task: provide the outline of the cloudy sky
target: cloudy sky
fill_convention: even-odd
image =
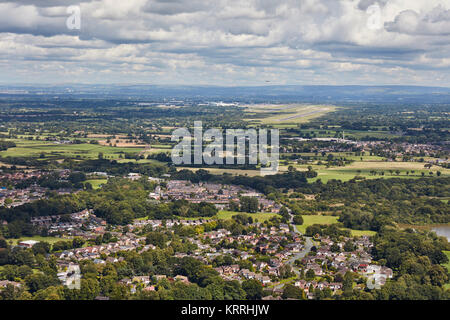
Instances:
[[[0,83],[126,83],[239,85],[284,84],[402,84],[450,86],[450,0],[77,0],[38,0],[0,0]],[[75,11],[67,9],[74,5],[80,8],[80,30],[76,29],[78,18]]]

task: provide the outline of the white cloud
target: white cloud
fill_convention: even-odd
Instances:
[[[435,84],[450,86],[449,66],[450,38],[450,3],[445,0],[251,0],[130,0],[126,1],[102,0],[0,1],[0,66],[3,70],[0,81],[30,81],[25,75],[35,74],[36,82],[44,81],[115,82],[139,82],[240,84],[261,83],[268,79],[273,83],[384,83]],[[66,29],[67,5],[81,4],[82,29],[78,31]],[[365,11],[372,5],[379,5],[380,29],[371,29],[368,25],[369,14]],[[36,61],[44,68],[45,72],[37,72]]]

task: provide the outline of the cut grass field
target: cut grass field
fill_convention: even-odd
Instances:
[[[377,164],[383,162],[373,162],[372,165],[373,169],[358,169],[355,167],[333,167],[327,168],[323,166],[312,165],[313,169],[318,172],[318,176],[314,178],[308,179],[309,182],[313,182],[319,179],[325,183],[330,180],[334,179],[344,181],[348,181],[352,179],[356,176],[361,176],[367,179],[376,179],[383,178],[387,179],[392,178],[421,178],[421,172],[425,172],[425,177],[429,176],[428,170],[415,170],[415,174],[406,175],[406,171],[411,171],[406,169],[400,170],[400,175],[396,176],[395,172],[391,175],[384,165],[377,166]],[[201,168],[177,167],[178,170],[186,169],[195,172],[200,169],[208,170],[212,174],[221,175],[225,173],[233,175],[256,176],[260,176],[261,174],[260,170],[225,169],[221,168],[215,168],[205,167]],[[439,168],[443,177],[450,175],[450,170]],[[370,170],[375,170],[379,172],[383,171],[385,172],[384,176],[378,175],[371,175]],[[279,166],[279,172],[282,173],[288,171],[288,165]],[[308,165],[294,165],[300,171],[306,171]],[[436,171],[439,169],[432,169],[431,171]]]
[[[297,230],[304,234],[306,231],[306,227],[316,224],[329,225],[333,224],[338,223],[338,216],[315,215],[302,215],[304,222],[302,225],[296,225]],[[369,230],[358,230],[342,228],[351,231],[351,235],[358,237],[365,235],[372,236],[376,234],[376,232]]]
[[[404,162],[398,161],[394,162],[382,161],[367,161],[359,162],[361,161],[356,161],[345,167],[351,169],[359,169],[372,170],[370,169],[379,170],[386,170],[384,171],[393,170],[402,170],[406,171],[407,170],[424,171],[428,172],[429,170],[424,167],[425,163],[415,162]],[[435,166],[432,166],[430,171],[438,171],[450,173],[450,170]]]
[[[248,213],[222,210],[217,213],[216,218],[224,220],[228,220],[232,219],[232,216],[239,214],[245,214],[253,218],[253,220],[257,219],[259,223],[260,222],[263,222],[275,216],[279,216],[278,214],[272,213]]]
[[[364,156],[362,161],[356,161],[344,167],[333,167],[327,168],[323,165],[301,165],[289,163],[285,165],[280,165],[279,170],[280,173],[288,171],[288,165],[293,165],[298,171],[306,171],[308,166],[312,166],[313,170],[318,172],[318,176],[307,180],[313,182],[319,179],[325,183],[330,180],[334,179],[344,181],[348,181],[358,176],[364,177],[366,179],[377,179],[382,178],[386,179],[393,178],[422,178],[422,171],[426,177],[430,176],[429,171],[433,172],[433,176],[437,176],[437,171],[441,171],[441,176],[450,176],[450,169],[434,166],[429,170],[424,168],[424,163],[414,162],[392,162],[380,161],[382,158],[375,156]],[[227,173],[232,175],[257,176],[261,175],[260,170],[251,169],[251,170],[216,168],[206,167],[201,168],[181,167],[177,167],[178,170],[186,169],[195,172],[201,169],[207,170],[212,174],[220,175]],[[150,162],[155,163],[160,163],[154,160],[139,160],[138,163]],[[347,156],[348,159],[360,159],[360,156]],[[120,162],[129,162],[134,160],[121,159]],[[377,171],[376,175],[370,174],[373,170]],[[399,175],[394,172],[397,170],[401,171]],[[389,169],[393,171],[391,175]],[[383,171],[384,175],[379,174]],[[343,153],[339,156],[345,156]],[[409,176],[407,173],[409,170]]]
[[[376,235],[376,232],[371,230],[363,230],[347,229],[351,231],[351,235],[354,237],[369,236],[369,237],[372,236]]]
[[[281,279],[281,280],[271,284],[266,287],[271,288],[277,287],[281,285],[285,285],[291,283],[293,283],[296,279],[297,281],[297,276],[293,276],[295,277],[285,278],[287,279]]]
[[[243,214],[247,215],[251,217],[255,220],[256,218],[259,222],[263,222],[275,216],[281,217],[277,214],[273,213],[261,213],[263,212],[255,213],[250,213],[233,211],[221,210],[214,216],[210,217],[178,217],[178,219],[183,220],[196,220],[200,219],[211,220],[216,219],[227,220],[231,220],[234,215]],[[136,219],[137,220],[147,220],[148,218],[149,217],[145,217]]]
[[[17,245],[19,242],[29,240],[33,240],[43,242],[47,242],[50,244],[52,244],[58,241],[65,241],[69,240],[69,239],[53,237],[47,237],[35,236],[33,237],[22,237],[18,239],[9,239],[6,241],[12,241],[13,245]]]
[[[137,160],[129,159],[117,159],[117,162],[120,163],[137,163],[141,164],[145,163],[160,164],[164,164],[164,163],[157,160],[151,159],[141,159]]]
[[[330,180],[334,179],[344,181],[352,180],[356,176],[361,176],[367,179],[392,178],[418,178],[422,177],[422,172],[428,177],[430,171],[433,172],[433,176],[437,176],[437,171],[441,171],[441,176],[450,176],[450,169],[434,166],[429,170],[424,168],[424,163],[414,162],[397,162],[375,161],[356,161],[344,167],[334,167],[326,168],[325,166],[311,165],[314,171],[317,171],[318,176],[307,181],[313,182],[319,179],[325,183]],[[305,171],[307,170],[308,165],[294,165],[298,170]],[[286,171],[288,166],[280,166],[280,171]],[[378,171],[377,175],[371,175],[372,170]],[[394,172],[397,170],[401,171],[399,175]],[[379,173],[383,171],[384,175],[379,175]],[[392,176],[389,170],[393,171]],[[414,170],[414,174],[410,172]],[[409,175],[406,173],[409,171]]]
[[[92,186],[94,190],[99,189],[101,186],[102,185],[106,184],[108,180],[106,179],[88,179],[90,180],[86,180],[85,183],[90,183]]]
[[[296,225],[297,231],[298,229],[301,233],[305,233],[307,227],[316,224],[328,225],[333,224],[338,222],[338,217],[336,216],[315,215],[314,215],[302,215],[303,221],[304,221],[302,225]]]
[[[225,173],[227,173],[233,175],[242,175],[253,176],[257,176],[261,175],[261,174],[260,170],[252,170],[232,169],[212,168],[207,167],[201,168],[181,167],[177,167],[177,170],[181,170],[186,169],[195,172],[201,169],[207,170],[208,171],[212,174],[221,175]]]

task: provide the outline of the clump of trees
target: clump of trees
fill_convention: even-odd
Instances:
[[[350,237],[351,237],[351,232],[350,230],[346,230],[339,228],[336,224],[328,225],[314,224],[312,225],[307,227],[305,232],[306,236],[313,236],[317,235],[322,236],[329,236],[333,238],[337,238],[341,236]]]
[[[2,151],[6,150],[10,148],[16,147],[16,144],[14,142],[10,141],[8,141],[0,140],[0,151]]]
[[[374,298],[386,300],[415,300],[426,299],[437,300],[450,298],[450,292],[443,287],[449,280],[448,270],[439,264],[447,263],[449,258],[441,251],[450,249],[449,243],[443,238],[437,238],[428,232],[420,233],[410,230],[402,231],[386,228],[378,233],[373,239],[374,243],[372,254],[379,263],[387,266],[393,269],[396,275],[394,279],[389,281],[379,290],[374,293]]]
[[[251,188],[264,193],[268,194],[272,192],[276,192],[276,188],[293,188],[304,187],[308,184],[307,179],[317,176],[317,172],[311,170],[306,172],[292,171],[273,175],[249,177],[240,175],[238,176],[234,176],[226,174],[222,175],[214,175],[205,170],[201,169],[195,172],[185,169],[184,169],[172,174],[173,179],[188,180],[195,183],[197,183],[201,181],[218,183],[239,185]]]

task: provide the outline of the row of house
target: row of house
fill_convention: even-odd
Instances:
[[[258,199],[260,210],[266,212],[279,212],[281,206],[273,201],[265,198],[262,194],[250,189],[246,189],[235,185],[226,185],[200,182],[196,184],[188,181],[180,180],[171,180],[167,182],[165,191],[158,187],[156,188],[154,192],[150,193],[149,197],[158,200],[185,200],[194,203],[206,202],[214,204],[220,209],[228,208],[229,202],[234,202],[238,204],[240,201],[240,197],[253,197]]]
[[[109,256],[110,255],[120,251],[130,251],[135,250],[139,248],[141,250],[138,252],[143,252],[151,249],[155,249],[156,247],[150,244],[146,245],[143,245],[145,238],[133,238],[124,237],[124,238],[116,242],[109,243],[95,246],[91,246],[87,247],[68,250],[58,253],[53,253],[57,258],[63,260],[93,260],[97,263],[106,263],[101,257],[103,255]]]

